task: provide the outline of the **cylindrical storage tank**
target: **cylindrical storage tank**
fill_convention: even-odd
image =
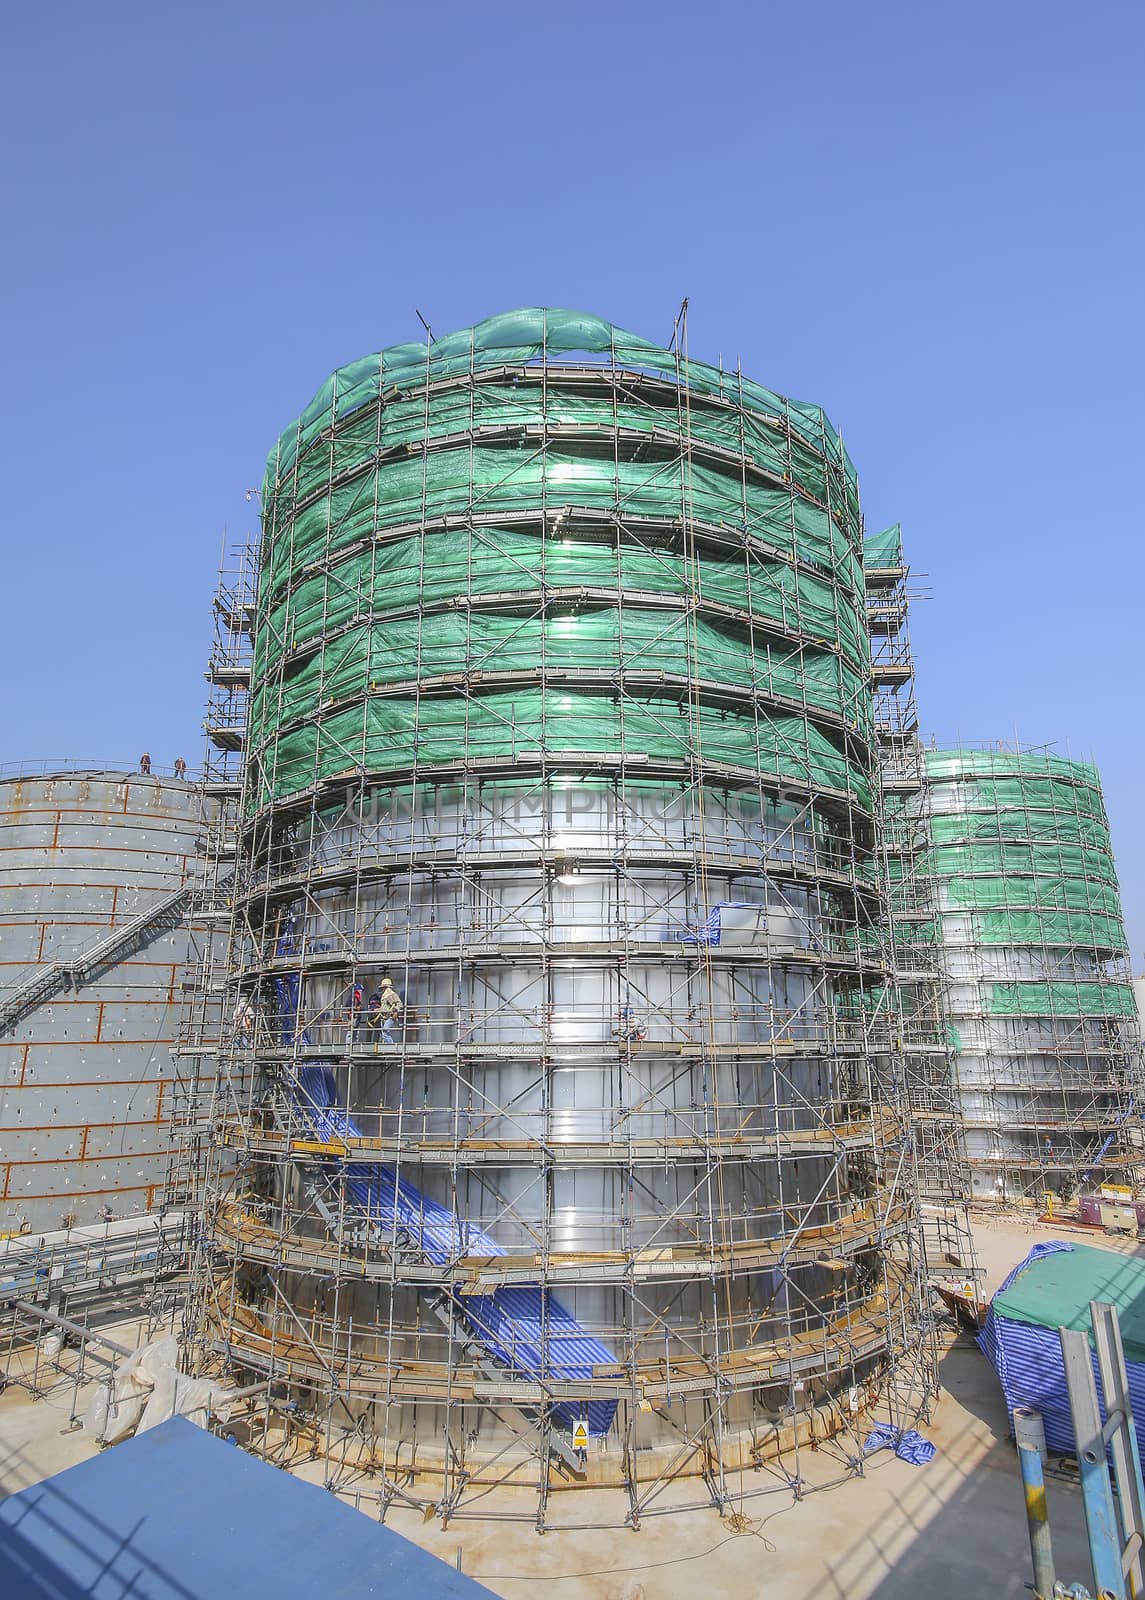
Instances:
[[[43,1231],[144,1214],[162,1202],[170,1148],[169,1096],[188,953],[203,931],[187,924],[184,909],[168,902],[196,876],[200,842],[199,799],[193,784],[171,777],[91,770],[52,772],[0,781],[0,1161],[0,1232]],[[158,918],[130,933],[128,925],[154,907]],[[67,970],[95,954],[92,970]],[[114,948],[115,935],[129,930],[127,946]]]
[[[983,1199],[1044,1201],[1047,1192],[1067,1197],[1103,1181],[1126,1182],[1135,1164],[1126,1121],[1134,1097],[1136,1016],[1115,865],[1098,773],[1092,765],[1033,751],[955,749],[927,751],[931,841],[927,868],[937,884],[946,993],[975,1196]]]
[[[375,1461],[455,1469],[543,1436],[552,1450],[589,1438],[589,1478],[616,1481],[749,1459],[777,1424],[842,1388],[857,1409],[908,1314],[893,1251],[908,1221],[882,1190],[889,1117],[871,1098],[888,1012],[873,834],[871,701],[856,476],[824,413],[575,313],[528,309],[424,345],[395,347],[336,372],[272,452],[266,482],[236,946],[236,1093],[219,1139],[246,1152],[236,1185],[219,1184],[216,1242],[228,1265],[211,1292],[210,1342],[253,1371],[285,1373],[337,1430],[354,1414]]]

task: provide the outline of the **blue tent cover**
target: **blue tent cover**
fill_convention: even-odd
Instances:
[[[1060,1453],[1074,1453],[1075,1443],[1058,1328],[1090,1329],[1089,1302],[1096,1299],[1116,1306],[1121,1321],[1131,1401],[1139,1446],[1145,1457],[1145,1362],[1133,1358],[1145,1353],[1141,1340],[1145,1329],[1145,1262],[1109,1251],[1060,1241],[1038,1243],[1012,1272],[995,1295],[978,1342],[999,1375],[1011,1421],[1016,1407],[1031,1407],[1042,1413],[1048,1449]],[[1091,1341],[1091,1354],[1096,1378],[1096,1360]]]

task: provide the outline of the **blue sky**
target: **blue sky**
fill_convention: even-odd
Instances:
[[[692,354],[734,362],[768,385],[827,407],[859,465],[868,527],[900,520],[929,599],[914,615],[923,722],[943,740],[1015,736],[1095,759],[1103,770],[1138,968],[1145,950],[1145,749],[1142,738],[1142,324],[1145,13],[1137,3],[871,4],[482,3],[402,7],[371,3],[43,4],[6,10],[0,105],[6,245],[0,255],[6,577],[0,644],[7,683],[0,757],[198,758],[209,598],[221,540],[254,531],[244,489],[258,482],[268,446],[335,365],[419,333],[415,306],[442,332],[519,304],[575,305],[666,342],[682,295],[689,296]]]

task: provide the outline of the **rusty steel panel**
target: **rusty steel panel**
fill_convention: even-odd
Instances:
[[[183,971],[208,933],[186,918],[178,927],[161,929],[78,988],[66,986],[0,1033],[0,1232],[49,1229],[141,1214],[161,1203],[168,1153],[168,1096],[181,1009]],[[96,771],[52,773],[0,782],[0,1003],[39,968],[74,960],[162,897],[194,880],[199,870],[201,831],[199,797],[193,784],[168,777]]]

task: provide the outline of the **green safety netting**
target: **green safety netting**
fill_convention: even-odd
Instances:
[[[288,496],[295,507],[325,489],[328,480],[347,478],[388,454],[420,449],[427,438],[435,444],[468,439],[470,433],[492,436],[511,431],[515,448],[535,447],[543,428],[554,444],[562,433],[572,437],[589,430],[607,439],[614,429],[640,436],[649,455],[671,442],[665,431],[664,411],[645,404],[560,390],[558,374],[542,393],[538,385],[464,387],[431,396],[428,408],[423,398],[390,400],[381,408],[373,407],[339,426],[332,437],[318,439],[297,460],[288,476],[275,479],[275,493]],[[693,455],[731,452],[768,476],[791,480],[825,506],[831,504],[835,479],[821,453],[739,408],[712,411],[694,407],[687,420]],[[674,410],[669,415],[671,433],[679,432],[681,423]]]
[[[736,472],[695,462],[611,459],[551,446],[544,449],[480,445],[436,450],[429,456],[384,462],[307,500],[296,509],[269,491],[264,503],[264,594],[274,600],[307,563],[331,557],[382,530],[450,516],[495,518],[509,512],[566,507],[679,523],[684,516],[755,540],[800,560],[858,595],[862,587],[861,569],[847,532],[823,509],[799,498],[790,488],[743,484]],[[629,543],[639,543],[639,528],[628,528]]]
[[[609,365],[651,373],[682,381],[692,395],[714,397],[765,418],[778,420],[822,453],[828,452],[842,464],[853,492],[857,477],[837,433],[820,407],[788,399],[738,374],[697,361],[684,361],[671,351],[587,313],[567,309],[530,307],[504,313],[429,343],[410,343],[394,346],[341,367],[328,378],[294,424],[281,435],[269,466],[278,477],[289,470],[297,454],[325,431],[393,389],[407,389],[453,377],[583,353],[607,359]]]
[[[1092,764],[1049,755],[1043,752],[1021,752],[953,748],[925,751],[927,771],[931,779],[974,777],[999,777],[1038,778],[1058,776],[1071,783],[1087,783],[1096,787],[1101,786],[1098,771]]]
[[[1077,876],[1116,886],[1116,874],[1111,851],[1095,846],[1047,841],[1010,841],[991,843],[937,845],[922,856],[919,871],[940,878],[979,874],[1013,874],[1017,876],[1033,875],[1040,878]],[[934,818],[935,823],[945,819]]]
[[[1096,785],[1064,783],[1061,779],[1027,778],[980,780],[967,787],[961,798],[968,810],[984,810],[999,811],[1013,809],[1028,811],[1055,811],[1103,819],[1105,814],[1100,790]]]
[[[905,923],[901,921],[894,921],[891,936],[893,945],[917,948],[932,947],[936,952],[938,939],[938,923],[933,921]],[[866,952],[877,952],[883,948],[885,940],[885,929],[880,926],[861,926],[855,929],[840,929],[836,935],[837,941],[845,947]]]
[[[253,753],[252,802],[257,805],[292,794],[324,778],[365,771],[405,770],[415,764],[448,764],[465,754],[468,759],[511,761],[537,755],[538,751],[647,756],[684,765],[693,756],[739,769],[744,774],[840,791],[869,807],[871,796],[866,774],[845,759],[827,737],[805,718],[775,716],[760,720],[704,705],[682,716],[680,701],[629,696],[610,698],[582,693],[528,689],[513,693],[498,691],[478,697],[421,698],[403,697],[372,698],[350,710],[319,716],[279,737],[270,761],[265,750]]]
[[[897,523],[886,529],[866,536],[863,545],[863,566],[868,569],[895,569],[904,566],[901,535],[901,525]]]
[[[969,936],[981,943],[1087,948],[1102,956],[1123,953],[1126,945],[1116,873],[1098,775],[1094,766],[1037,753],[955,750],[926,752],[933,810],[930,820],[932,846],[921,859],[920,869],[939,881],[941,905],[948,914],[970,913]]]
[[[1111,916],[1076,912],[998,910],[979,913],[975,917],[974,927],[977,938],[984,944],[1026,944],[1091,947],[1096,950],[1118,952],[1126,949],[1125,929],[1119,914]]]
[[[1015,982],[991,984],[990,1011],[999,1016],[1087,1016],[1133,1018],[1137,1014],[1131,985],[1118,983],[1087,982],[1067,983]]]
[[[936,845],[975,841],[981,842],[981,848],[992,848],[985,841],[997,840],[1008,851],[1012,846],[1023,845],[1029,849],[1075,844],[1085,847],[1088,854],[1110,852],[1110,836],[1107,824],[1094,818],[1064,811],[1055,813],[1015,811],[933,815],[930,834]]]
[[[667,674],[749,689],[825,711],[858,725],[865,724],[869,700],[863,678],[832,654],[770,646],[764,638],[753,649],[743,640],[704,623],[693,623],[682,613],[619,609],[528,618],[454,612],[385,622],[344,631],[287,676],[281,686],[255,693],[255,722],[272,713],[280,725],[309,714],[320,699],[338,702],[386,685],[426,681],[439,676],[501,672],[629,673]]]
[[[944,887],[944,903],[951,908],[1074,910],[1104,913],[1113,916],[1120,915],[1120,902],[1116,887],[1108,882],[1095,883],[1080,878],[1023,875],[977,877],[957,877]]]
[[[278,443],[268,465],[249,736],[259,804],[345,772],[569,750],[726,764],[749,774],[833,789],[869,805],[870,708],[857,492],[853,469],[824,413],[658,347],[580,313],[528,309],[426,345],[398,346],[337,371]],[[659,375],[666,383],[601,382],[586,365]]]
[[[269,606],[260,645],[293,648],[338,630],[361,615],[363,601],[372,598],[375,615],[414,610],[452,599],[459,594],[532,594],[540,590],[589,588],[619,595],[628,591],[676,597],[692,583],[710,606],[735,607],[762,624],[777,622],[783,630],[839,647],[850,662],[865,673],[868,648],[863,614],[844,589],[751,548],[734,558],[708,552],[689,560],[679,548],[657,548],[650,541],[618,548],[615,539],[553,538],[526,529],[488,527],[421,531],[377,545],[367,562],[359,552],[316,575],[300,578],[288,598]]]

